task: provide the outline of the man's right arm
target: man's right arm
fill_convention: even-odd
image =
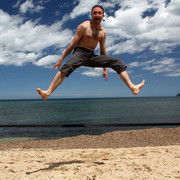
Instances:
[[[85,32],[86,28],[86,27],[83,23],[81,24],[77,27],[77,29],[76,33],[72,41],[66,49],[65,51],[59,60],[53,67],[53,69],[57,67],[58,67],[59,70],[60,66],[61,68],[62,62],[72,51],[78,44],[78,43]]]

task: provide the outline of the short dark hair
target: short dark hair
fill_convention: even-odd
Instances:
[[[100,5],[94,5],[91,10],[91,14],[93,10],[95,7],[98,7],[102,9],[103,11],[103,15],[104,13],[104,8]]]

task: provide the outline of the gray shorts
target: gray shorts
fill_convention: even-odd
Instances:
[[[94,52],[83,47],[76,47],[74,50],[73,54],[70,58],[60,69],[60,71],[66,74],[66,78],[67,77],[77,68],[81,66],[94,67],[107,67],[111,68],[117,72],[118,74],[120,73],[127,68],[126,64],[121,60],[116,58],[103,55],[95,55]]]

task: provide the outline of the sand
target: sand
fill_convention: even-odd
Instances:
[[[0,179],[14,180],[18,179],[27,180],[35,179],[42,180],[50,179],[55,180],[61,180],[65,179],[70,180],[117,180],[121,179],[128,180],[132,179],[133,180],[153,180],[180,179],[180,128],[154,128],[147,130],[118,131],[108,133],[97,136],[82,135],[76,137],[53,140],[30,141],[7,143],[0,143]],[[127,141],[125,143],[121,143],[122,139]],[[65,146],[65,139],[67,144]]]
[[[164,146],[162,147],[149,147],[106,149],[75,149],[61,150],[39,149],[20,150],[22,149],[2,151],[0,153],[0,175],[1,179],[14,179],[12,180],[20,179],[24,180],[28,179],[49,180],[49,179],[56,180],[66,179],[71,180],[93,180],[97,179],[101,180],[136,179],[134,180],[143,179],[155,179],[159,180],[172,179],[180,179],[180,146]]]

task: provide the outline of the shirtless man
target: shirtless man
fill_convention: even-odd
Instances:
[[[131,81],[126,70],[125,70],[127,66],[125,64],[122,60],[115,58],[107,56],[105,44],[106,36],[106,30],[100,24],[104,16],[104,10],[102,6],[96,5],[91,9],[91,13],[92,21],[86,21],[80,24],[77,28],[76,34],[75,34],[74,38],[70,44],[66,49],[62,56],[59,60],[53,67],[53,69],[57,67],[59,70],[52,81],[48,89],[49,90],[44,91],[37,87],[37,91],[44,101],[50,96],[50,95],[64,80],[67,77],[77,68],[81,66],[98,67],[103,67],[103,76],[107,82],[107,72],[106,67],[110,67],[116,71],[120,77],[132,92],[133,94],[137,95],[140,89],[144,86],[145,80],[143,80],[139,85],[134,85]],[[63,60],[71,53],[74,48],[73,54],[67,62],[61,67]],[[100,55],[95,55],[94,50],[99,43],[100,45]]]

